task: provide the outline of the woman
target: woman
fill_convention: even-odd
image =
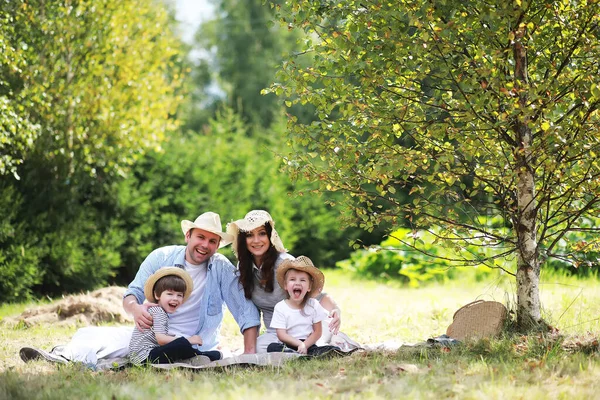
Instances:
[[[286,293],[276,282],[275,273],[280,264],[287,259],[295,258],[288,254],[274,226],[274,222],[269,213],[263,210],[251,210],[243,219],[232,222],[227,225],[227,232],[234,237],[232,248],[238,259],[239,280],[244,290],[246,298],[251,299],[262,314],[264,326],[267,328],[266,332],[259,336],[257,342],[257,353],[266,352],[268,344],[278,341],[275,330],[270,327],[274,306],[280,301],[286,298]],[[315,297],[329,313],[329,318],[324,323],[323,335],[326,340],[337,334],[340,326],[341,311],[333,299],[325,293],[320,293]]]

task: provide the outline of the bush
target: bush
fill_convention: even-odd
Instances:
[[[32,287],[42,281],[43,273],[38,267],[38,262],[41,252],[35,237],[35,233],[27,230],[24,223],[19,223],[16,211],[22,203],[22,199],[16,191],[11,186],[4,186],[0,192],[0,303],[14,300],[21,301],[32,297]]]
[[[231,109],[224,109],[214,118],[204,132],[174,135],[164,146],[164,151],[151,153],[137,163],[131,175],[118,188],[118,219],[128,235],[121,251],[123,266],[119,274],[119,283],[128,283],[138,269],[141,262],[153,248],[174,244],[185,244],[179,223],[183,219],[195,219],[200,213],[211,210],[220,214],[223,225],[240,218],[253,209],[265,209],[271,213],[284,244],[293,255],[307,255],[319,266],[333,265],[335,260],[350,254],[349,241],[357,237],[356,230],[340,230],[338,221],[339,211],[327,205],[326,198],[309,192],[309,183],[300,182],[295,184],[280,170],[281,163],[276,153],[278,147],[283,145],[284,126],[250,136],[245,123]],[[231,248],[227,247],[220,251],[235,261]]]
[[[341,261],[336,264],[340,268],[365,277],[383,280],[395,280],[412,287],[417,287],[427,282],[438,281],[444,281],[448,279],[453,279],[460,275],[462,268],[458,268],[449,260],[456,259],[455,251],[437,242],[435,236],[425,231],[419,231],[416,236],[410,229],[402,228],[395,231],[379,246],[358,250],[351,254],[350,259]],[[483,266],[468,268],[475,272],[475,279],[482,279],[491,273],[492,269]],[[419,251],[399,241],[413,241],[418,242]]]
[[[600,218],[587,218],[579,223],[581,230],[576,232],[569,232],[560,239],[553,250],[554,254],[561,254],[564,258],[548,258],[543,267],[559,272],[566,272],[566,275],[586,277],[600,275],[600,241],[597,234],[594,229],[600,225]]]

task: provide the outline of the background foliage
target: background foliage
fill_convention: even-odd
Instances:
[[[259,93],[271,80],[283,54],[296,45],[291,33],[270,23],[273,10],[259,2],[223,2],[214,22],[203,27],[194,46],[185,45],[176,34],[176,22],[168,5],[160,1],[49,2],[20,0],[1,5],[0,45],[4,50],[1,55],[0,96],[2,108],[0,199],[0,301],[12,301],[22,297],[52,295],[94,288],[111,283],[128,284],[145,256],[155,247],[184,242],[179,223],[209,209],[220,213],[224,224],[255,208],[270,210],[287,247],[294,255],[307,254],[319,265],[330,266],[349,253],[348,241],[359,238],[366,243],[376,243],[380,240],[355,228],[342,230],[337,221],[341,211],[328,206],[336,194],[317,195],[310,182],[292,182],[280,170],[279,156],[287,140],[282,104],[274,95],[264,97]],[[214,53],[215,46],[220,49],[213,63],[193,62],[187,57],[191,49]],[[259,57],[247,57],[225,49],[232,47],[263,54]]]
[[[321,22],[329,36],[320,47],[349,46],[350,53],[333,52],[321,61],[303,47],[317,42],[313,31],[307,34],[290,25],[273,24],[276,11],[290,2],[275,2],[273,7],[260,1],[217,0],[215,20],[201,27],[192,45],[181,43],[169,2],[132,0],[68,1],[14,0],[0,4],[0,301],[78,291],[113,283],[128,284],[143,258],[155,247],[183,242],[179,223],[209,209],[220,212],[224,224],[257,207],[271,212],[286,246],[294,255],[307,254],[318,266],[329,267],[350,255],[350,240],[358,247],[381,243],[384,233],[399,229],[411,215],[402,213],[376,221],[391,201],[403,208],[416,181],[394,177],[414,140],[391,121],[380,121],[365,104],[366,97],[385,75],[384,71],[396,71],[399,57],[385,58],[388,49],[406,55],[416,47],[391,46],[397,38],[394,30],[378,31],[387,20],[372,18],[399,12],[394,4],[393,10],[373,9],[368,16],[379,24],[369,26],[365,13],[352,20],[341,14],[350,8],[340,7]],[[402,253],[358,251],[345,266],[369,276],[399,277],[410,284],[441,277],[423,255],[405,250],[391,239],[383,247],[398,246]],[[409,155],[428,171],[438,168],[436,178],[422,186],[425,194],[437,189],[458,189],[476,204],[495,200],[488,191],[475,192],[472,177],[456,179],[445,168],[452,160],[437,153],[436,157]],[[288,55],[298,56],[284,66],[302,70],[301,83],[310,91],[294,93],[284,100],[262,92]],[[373,196],[345,195],[335,187],[362,178],[363,174],[335,175],[357,163],[347,144],[359,143],[373,154],[358,157],[369,180],[356,186]],[[596,248],[582,244],[595,238],[574,233],[557,242],[557,249],[566,252],[581,249],[581,265],[596,265]],[[358,110],[365,116],[353,122],[350,141],[330,130],[326,120],[351,115]],[[426,80],[414,83],[434,102],[445,96],[435,88],[439,70],[429,69]],[[420,46],[434,39],[411,26],[416,21],[399,20]],[[322,80],[335,67],[355,68],[341,87],[337,76]],[[310,135],[288,142],[290,133],[307,126],[317,129]],[[422,115],[433,123],[444,120],[446,114],[438,108]],[[393,104],[381,113],[396,119],[408,114]],[[330,102],[316,95],[338,91],[342,97]],[[312,2],[310,12],[325,13],[327,4]],[[281,172],[282,167],[298,172],[296,181]],[[429,244],[428,251],[446,254],[447,249]],[[342,225],[339,220],[358,221],[357,227]],[[288,131],[286,116],[299,123]],[[192,62],[191,52],[208,56]],[[445,205],[453,205],[454,198],[440,197]],[[379,142],[390,146],[385,151],[376,149]],[[324,143],[321,133],[335,133]],[[331,155],[339,158],[334,164],[327,164]],[[585,226],[597,226],[591,216]],[[327,151],[319,153],[314,148],[323,145]],[[468,218],[487,214],[479,210]],[[349,22],[347,31],[336,28]],[[272,89],[283,94],[283,85]],[[310,9],[299,7],[302,16]],[[396,144],[401,150],[390,153]]]
[[[452,248],[461,249],[459,263],[494,265],[499,258],[513,261],[511,269],[517,283],[519,325],[524,326],[540,323],[539,280],[541,267],[549,258],[577,266],[589,261],[588,257],[597,252],[599,228],[587,223],[600,215],[600,164],[595,156],[600,150],[600,118],[599,37],[600,5],[595,1],[525,1],[507,2],[467,1],[333,1],[289,0],[278,14],[285,26],[303,31],[307,38],[299,52],[286,59],[271,91],[283,97],[290,104],[312,104],[319,119],[307,124],[290,117],[290,141],[294,149],[288,155],[288,170],[296,177],[320,182],[320,190],[342,193],[348,207],[349,224],[361,223],[367,230],[387,223],[392,229],[408,221],[414,229],[427,229]],[[501,224],[489,224],[489,217],[501,217]],[[495,248],[497,253],[490,255],[486,248]],[[302,64],[304,58],[311,58],[308,66]],[[479,246],[481,251],[469,251],[472,246]],[[398,193],[407,190],[409,199]]]
[[[121,1],[56,1],[18,0],[1,4],[2,28],[3,57],[0,92],[2,104],[9,112],[3,113],[2,134],[3,173],[0,177],[0,203],[10,205],[1,209],[3,223],[0,234],[0,272],[3,288],[0,300],[4,301],[35,293],[53,293],[91,288],[105,283],[114,276],[121,262],[119,250],[126,236],[114,216],[115,208],[114,189],[131,165],[148,150],[159,147],[166,134],[176,129],[176,122],[172,117],[183,97],[180,93],[181,79],[180,42],[173,30],[174,20],[162,3],[133,0]]]

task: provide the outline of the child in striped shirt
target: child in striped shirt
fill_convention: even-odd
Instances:
[[[137,365],[148,363],[155,363],[162,364],[192,358],[199,355],[208,357],[212,361],[220,359],[222,354],[218,351],[198,351],[192,345],[202,345],[202,340],[200,336],[194,335],[188,338],[179,337],[169,334],[169,314],[173,313],[182,304],[187,300],[193,289],[193,282],[190,276],[184,269],[176,267],[162,267],[147,279],[144,288],[145,299],[157,305],[148,308],[148,312],[152,315],[153,323],[151,328],[143,331],[135,327],[129,346],[129,357],[131,362]]]

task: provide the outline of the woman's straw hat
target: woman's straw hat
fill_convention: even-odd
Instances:
[[[233,238],[230,234],[223,232],[219,215],[213,212],[206,212],[197,217],[194,222],[187,220],[181,221],[181,227],[185,236],[189,230],[195,228],[204,230],[215,234],[221,237],[219,248],[224,247],[232,243]]]
[[[280,286],[285,290],[285,275],[288,270],[293,269],[308,273],[313,279],[311,290],[308,294],[312,297],[322,291],[324,284],[324,274],[319,269],[315,267],[310,259],[305,256],[300,256],[294,259],[286,259],[280,264],[276,272],[276,277]]]
[[[146,280],[144,287],[144,294],[146,298],[149,302],[155,303],[156,301],[154,294],[154,287],[157,281],[162,278],[169,275],[175,275],[181,277],[185,281],[186,285],[186,289],[184,293],[183,301],[185,302],[190,295],[193,289],[193,281],[190,275],[183,269],[178,267],[172,266],[165,267],[161,267]]]
[[[246,214],[244,218],[227,224],[227,233],[233,236],[233,251],[237,256],[237,241],[239,232],[249,232],[268,223],[272,229],[270,240],[275,249],[280,252],[287,252],[277,232],[274,227],[274,222],[271,216],[267,211],[261,210],[252,210]]]

